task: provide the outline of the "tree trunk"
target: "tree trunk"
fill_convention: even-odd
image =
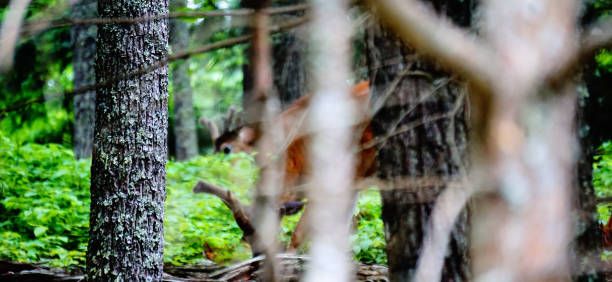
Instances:
[[[105,24],[99,26],[99,37],[96,61],[96,79],[98,83],[112,80],[109,84],[99,88],[96,103],[96,119],[91,177],[90,233],[86,264],[88,281],[158,281],[162,279],[163,257],[163,223],[166,177],[165,167],[167,150],[168,80],[167,65],[128,79],[110,80],[117,75],[135,72],[167,58],[168,30],[168,21],[164,19],[128,24]],[[149,17],[168,13],[168,0],[141,1],[116,0],[99,2],[98,13],[103,18]]]
[[[413,281],[417,263],[422,246],[423,238],[436,197],[446,187],[448,182],[464,176],[467,170],[467,156],[468,122],[466,114],[465,87],[442,72],[433,64],[424,60],[407,47],[389,31],[374,23],[367,31],[368,65],[373,92],[373,105],[377,104],[388,90],[391,96],[385,98],[382,109],[376,113],[372,121],[372,127],[377,140],[383,140],[377,145],[378,157],[378,176],[382,179],[391,180],[397,177],[407,177],[425,180],[421,184],[404,187],[397,185],[391,191],[381,191],[383,204],[382,215],[386,233],[387,253],[391,281]],[[471,276],[469,253],[469,212],[466,208],[460,215],[451,236],[442,274],[442,281],[467,281]],[[471,4],[467,1],[457,5],[434,3],[437,8],[449,9],[457,22],[464,25],[469,24]],[[402,126],[409,130],[393,136],[388,136]]]
[[[193,103],[192,91],[187,73],[189,63],[188,59],[173,62],[172,74],[174,113],[174,123],[175,151],[176,159],[180,161],[189,159],[198,155],[198,145]],[[189,29],[188,24],[180,19],[172,19],[170,22],[170,40],[172,51],[175,52],[182,51],[188,47],[189,37]],[[171,0],[172,9],[176,9],[185,7],[185,0]]]
[[[575,252],[575,261],[578,265],[578,275],[574,278],[578,281],[605,281],[599,269],[600,264],[602,247],[596,201],[597,200],[592,182],[593,160],[597,147],[606,141],[612,139],[612,133],[608,130],[612,108],[612,99],[607,98],[612,74],[606,71],[601,71],[599,75],[595,75],[596,62],[591,61],[584,71],[585,86],[579,87],[579,100],[577,126],[581,152],[578,160],[577,173],[578,191],[576,191],[576,204],[578,216],[580,220],[576,229]]]
[[[289,107],[295,100],[308,93],[307,88],[308,83],[305,63],[306,61],[306,44],[301,36],[295,31],[287,31],[273,36],[272,41],[272,65],[274,89],[276,92],[281,103],[281,107],[283,110]],[[243,86],[244,94],[243,101],[248,103],[248,98],[252,90],[253,85],[251,64],[247,61],[243,67],[243,75],[244,73]],[[280,6],[293,5],[304,2],[296,0],[279,0],[274,3]],[[302,16],[304,12],[296,12],[285,16],[287,17]],[[250,54],[252,50],[250,47],[245,51]],[[247,57],[251,59],[251,54]]]
[[[305,43],[301,37],[295,32],[290,31],[279,35],[276,39],[272,50],[274,81],[274,85],[280,99],[282,108],[285,109],[291,105],[294,101],[307,93],[307,78],[305,63]]]
[[[74,50],[73,52],[74,88],[78,88],[93,85],[95,81],[94,62],[97,25],[73,25],[71,29],[71,37]],[[92,149],[95,114],[95,91],[91,90],[79,95],[74,96],[74,132],[73,141],[75,156],[78,159],[91,157]],[[72,18],[96,18],[96,0],[82,0],[73,6],[72,11]]]

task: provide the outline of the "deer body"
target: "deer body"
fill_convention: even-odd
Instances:
[[[299,185],[304,184],[304,181],[310,173],[310,166],[308,158],[307,144],[309,139],[308,129],[304,123],[305,117],[308,113],[308,107],[312,95],[307,95],[295,101],[292,105],[279,115],[277,121],[282,124],[283,132],[281,133],[286,145],[279,149],[284,152],[285,161],[284,165],[285,171],[283,185],[279,200],[281,204],[291,202],[301,201],[304,197],[304,193],[295,188]],[[370,124],[369,109],[369,82],[361,82],[354,85],[351,89],[351,98],[356,101],[359,115],[363,117],[362,122],[354,126],[354,131],[357,147],[357,165],[355,169],[355,176],[356,180],[373,175],[375,171],[375,149],[371,146],[363,148],[365,144],[372,142],[374,138]],[[201,120],[209,129],[214,140],[215,152],[233,153],[242,151],[252,152],[258,133],[256,127],[246,126],[214,136],[218,129],[212,127],[212,122],[205,120]],[[304,229],[303,216],[297,226],[292,237],[291,247],[296,248],[301,244],[304,237]],[[330,113],[330,118],[333,118],[333,113]]]

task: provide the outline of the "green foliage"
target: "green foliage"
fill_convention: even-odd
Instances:
[[[227,156],[220,155],[201,156],[186,162],[169,162],[167,166],[168,180],[165,220],[165,261],[179,264],[201,260],[206,257],[204,252],[208,253],[210,259],[220,263],[230,262],[235,260],[248,258],[250,251],[247,244],[241,241],[242,233],[234,220],[231,212],[217,197],[206,194],[193,194],[192,187],[200,180],[205,180],[213,184],[223,187],[230,187],[240,200],[246,203],[251,198],[250,189],[256,180],[258,171],[252,160],[251,156],[244,154],[235,154]]]
[[[75,160],[72,151],[60,145],[52,144],[45,145],[20,143],[8,138],[0,130],[0,259],[31,262],[46,262],[49,266],[64,267],[83,267],[88,235],[90,164],[88,160]],[[217,197],[205,194],[192,194],[192,188],[200,179],[224,187],[230,187],[240,200],[246,203],[252,198],[251,189],[257,179],[258,170],[250,156],[245,154],[220,155],[200,156],[187,162],[167,162],[167,195],[165,217],[165,261],[175,264],[183,264],[208,258],[220,263],[227,263],[248,258],[251,254],[248,245],[241,240],[242,235],[230,211]],[[368,263],[386,263],[383,228],[380,216],[381,205],[378,190],[369,190],[361,193],[355,215],[358,220],[357,233],[351,237],[356,259]],[[284,218],[279,240],[285,244],[289,243],[292,231],[299,220],[299,214]]]
[[[595,57],[595,61],[597,62],[598,66],[598,71],[604,70],[608,72],[612,72],[612,54],[609,50],[605,49],[602,49]]]
[[[598,197],[608,197],[612,196],[612,141],[609,141],[602,144],[598,149],[598,154],[594,157],[593,172],[593,184],[595,188]]]
[[[0,258],[22,261],[47,261],[52,266],[83,265],[87,242],[89,203],[89,161],[76,161],[71,150],[53,144],[47,145],[30,144],[22,145],[11,141],[0,133]]]
[[[0,258],[13,260],[34,262],[45,261],[52,266],[84,265],[88,234],[89,212],[89,172],[90,162],[86,160],[75,161],[72,151],[59,145],[19,144],[0,134],[0,225]],[[168,162],[167,195],[165,218],[165,261],[175,263],[181,263],[205,259],[204,250],[208,250],[215,261],[222,263],[245,258],[250,254],[248,247],[241,240],[241,232],[228,209],[218,198],[208,195],[195,195],[190,191],[197,181],[203,179],[223,187],[232,187],[240,199],[246,201],[250,198],[249,189],[256,179],[257,171],[249,155],[215,155],[199,157],[184,163]]]
[[[604,143],[598,148],[597,154],[594,158],[593,169],[593,184],[597,197],[612,197],[612,140]],[[597,210],[600,222],[604,224],[609,220],[612,207],[612,203],[607,203],[605,204],[601,204],[597,206]]]
[[[355,234],[351,236],[352,248],[356,259],[365,263],[387,264],[387,259],[385,249],[386,244],[385,239],[383,222],[381,217],[382,205],[380,193],[377,189],[372,188],[361,193],[354,214],[358,221],[357,229]]]

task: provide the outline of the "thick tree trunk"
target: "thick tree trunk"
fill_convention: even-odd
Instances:
[[[97,25],[74,25],[71,29],[71,35],[73,48],[74,89],[78,88],[93,85],[95,81],[94,60],[97,29]],[[95,114],[95,91],[91,90],[74,97],[74,132],[73,141],[75,156],[78,159],[91,157],[92,149]],[[72,18],[92,18],[96,17],[96,0],[82,0],[73,6],[72,11]]]
[[[186,160],[197,156],[198,152],[198,145],[194,112],[193,103],[192,91],[189,78],[187,75],[188,63],[188,59],[174,62],[172,70],[173,95],[174,111],[174,121],[175,153],[177,160]],[[170,40],[172,51],[175,52],[182,51],[188,47],[189,35],[189,28],[187,23],[179,19],[170,20]],[[173,9],[185,7],[185,0],[171,0],[171,5]]]
[[[168,77],[166,65],[136,77],[114,81],[98,90],[96,102],[96,119],[91,177],[91,194],[90,235],[87,256],[87,280],[100,281],[158,281],[162,279],[163,256],[163,221],[166,179],[167,129],[168,110],[167,97]],[[131,24],[107,24],[99,26],[99,37],[96,61],[96,79],[98,83],[107,81],[118,74],[131,73],[153,64],[167,57],[168,20],[153,20]],[[99,1],[98,14],[104,18],[147,17],[168,13],[168,0],[142,1],[115,0],[111,1]]]
[[[467,147],[468,131],[466,111],[465,87],[442,72],[433,64],[423,60],[387,30],[377,25],[372,25],[367,31],[368,64],[375,106],[390,91],[390,96],[384,98],[384,105],[371,121],[375,136],[382,142],[377,145],[378,155],[378,176],[383,179],[391,180],[396,177],[408,177],[425,180],[421,184],[402,187],[400,182],[390,191],[381,191],[383,203],[382,216],[385,225],[390,281],[413,281],[423,239],[436,196],[452,181],[465,176],[467,168]],[[458,218],[450,239],[450,243],[442,272],[442,281],[468,281],[471,276],[469,253],[469,212],[465,209]],[[471,11],[470,5],[467,0],[464,5],[450,11],[455,13]],[[456,17],[460,23],[469,24],[469,16],[462,14]],[[400,134],[389,136],[402,127],[408,130]],[[448,7],[437,3],[436,7]]]

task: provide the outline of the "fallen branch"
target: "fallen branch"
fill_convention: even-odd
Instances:
[[[255,229],[250,219],[250,217],[247,211],[247,207],[241,203],[238,199],[231,191],[200,180],[193,188],[193,193],[205,193],[214,195],[220,198],[223,202],[231,211],[238,225],[243,232],[243,236],[248,243],[251,244]]]

